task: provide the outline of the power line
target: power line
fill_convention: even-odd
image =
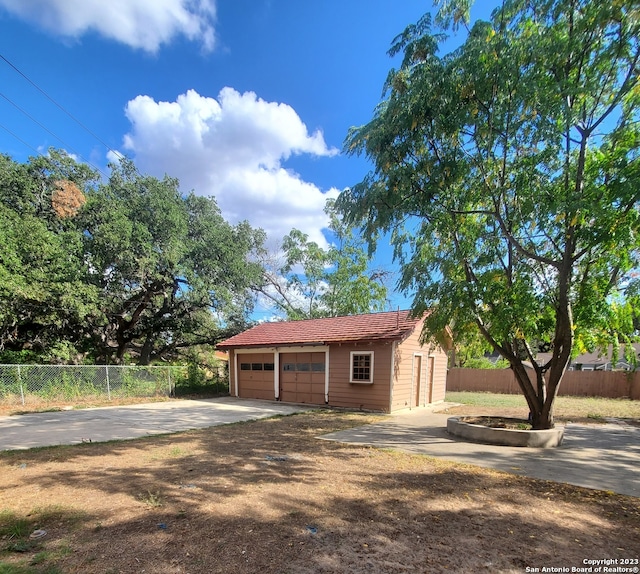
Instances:
[[[108,179],[109,176],[105,173],[96,165],[84,159],[82,155],[71,147],[62,139],[23,109],[4,94],[0,92],[0,96],[12,105],[27,117],[36,124],[64,145],[66,149],[70,150],[79,157],[86,163],[90,165]],[[25,143],[21,139],[20,142]],[[13,133],[14,137],[16,137]]]
[[[2,124],[0,124],[0,128],[4,129],[7,132],[12,136],[19,141],[24,145],[35,152],[38,155],[42,155],[40,151],[36,149],[28,143],[23,140],[19,136]]]
[[[105,147],[107,150],[120,156],[121,154],[112,148],[98,136],[56,101],[45,91],[41,88],[16,66],[3,55],[0,53],[0,59],[4,61],[8,65],[41,93],[51,102],[70,118]]]

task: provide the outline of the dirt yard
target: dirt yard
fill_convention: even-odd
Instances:
[[[0,574],[87,574],[338,573],[525,573],[527,568],[584,567],[583,559],[637,559],[640,555],[640,499],[520,477],[413,455],[318,440],[319,435],[376,420],[372,415],[320,412],[221,427],[156,438],[104,444],[95,443],[0,454]]]

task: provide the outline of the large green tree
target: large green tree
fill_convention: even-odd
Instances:
[[[103,318],[95,323],[93,344],[98,360],[123,361],[128,354],[144,365],[154,360],[175,357],[177,353],[202,344],[213,344],[226,334],[225,327],[245,314],[252,296],[249,287],[257,282],[262,272],[261,266],[251,260],[251,254],[262,245],[263,231],[253,229],[245,222],[233,226],[224,220],[214,199],[197,196],[192,193],[182,196],[177,180],[167,177],[161,180],[139,174],[131,161],[125,160],[114,166],[108,182],[89,195],[82,215],[87,259],[92,283],[100,289]]]
[[[146,364],[153,360],[172,360],[198,346],[212,343],[243,328],[253,295],[250,289],[262,274],[262,267],[250,259],[263,242],[263,233],[242,222],[234,227],[224,220],[214,200],[180,192],[176,179],[141,176],[128,159],[113,167],[110,179],[100,183],[95,172],[61,151],[53,150],[21,164],[2,154],[0,162],[0,360],[68,361],[90,358],[99,362],[133,360]]]
[[[87,280],[81,231],[76,227],[76,215],[84,200],[83,191],[96,184],[96,174],[85,165],[79,164],[66,154],[52,149],[46,155],[29,158],[25,164],[16,162],[6,155],[0,156],[0,350],[4,359],[32,357],[47,360],[72,360],[82,341],[88,318],[98,315],[98,292]]]
[[[428,14],[397,37],[389,53],[402,55],[401,67],[389,73],[384,99],[368,124],[350,130],[345,145],[350,154],[364,154],[374,163],[371,173],[360,183],[342,194],[338,204],[349,220],[360,223],[372,245],[381,231],[390,231],[402,266],[402,288],[415,293],[414,313],[433,308],[425,324],[430,333],[437,333],[449,322],[459,331],[473,325],[509,363],[530,408],[534,429],[553,427],[553,403],[577,341],[593,341],[594,333],[614,335],[611,321],[613,304],[638,260],[639,237],[640,143],[640,85],[638,79],[640,8],[638,0],[504,0],[487,21],[475,22],[460,47],[446,54],[439,53],[447,31],[465,23],[469,2],[444,2],[436,31]],[[553,355],[545,365],[535,363],[535,343],[548,341]]]

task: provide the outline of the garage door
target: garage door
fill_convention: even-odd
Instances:
[[[270,353],[257,353],[255,354],[238,354],[238,393],[240,397],[247,398],[275,400],[274,381],[274,356]]]
[[[325,404],[325,352],[307,353],[281,353],[280,358],[280,397],[281,401],[314,404]]]

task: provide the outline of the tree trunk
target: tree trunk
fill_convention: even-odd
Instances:
[[[152,351],[153,351],[153,339],[149,334],[145,339],[145,341],[140,351],[138,365],[142,366],[146,366],[150,364]]]
[[[521,364],[518,369],[511,366],[517,381],[526,399],[530,412],[530,420],[533,429],[539,430],[554,428],[554,422],[553,409],[554,403],[563,373],[552,388],[546,380],[542,371],[535,372],[535,388],[529,376],[529,370]],[[544,389],[542,395],[536,387]]]
[[[519,360],[511,364],[511,368],[514,373],[516,380],[526,399],[530,413],[530,421],[534,430],[550,429],[554,427],[553,412],[551,408],[545,408],[547,395],[547,386],[542,369],[539,368],[529,369]],[[530,372],[535,375],[535,386],[530,376]]]

